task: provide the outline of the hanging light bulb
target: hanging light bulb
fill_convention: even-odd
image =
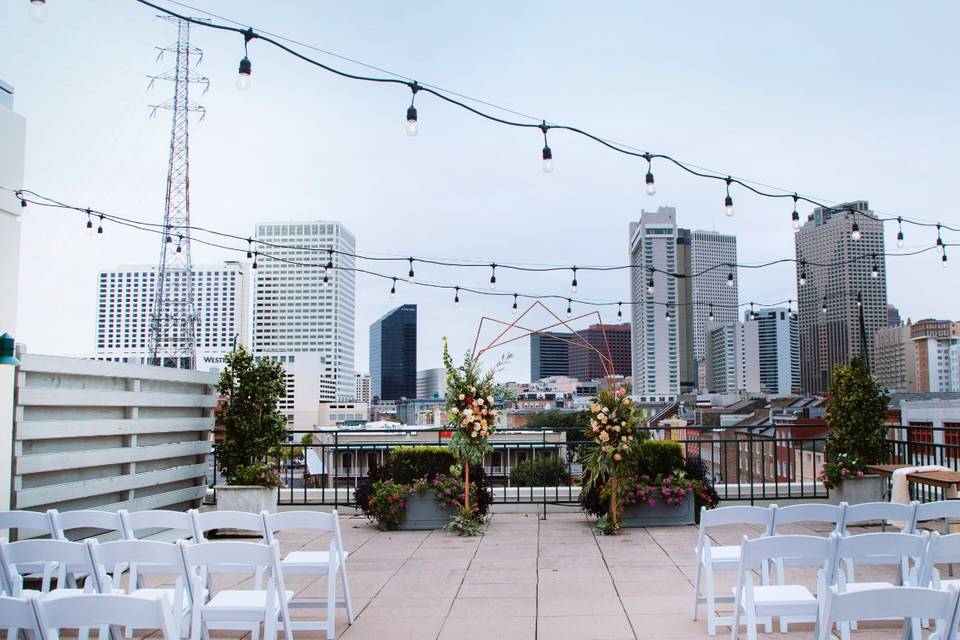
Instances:
[[[799,279],[799,285],[803,286],[807,283],[807,278],[805,265],[805,261],[801,259],[801,271]]]
[[[754,310],[754,303],[750,301],[750,306],[749,319],[751,320],[755,320],[758,318],[757,317]]]
[[[567,299],[568,303],[568,306],[566,310],[566,319],[570,319],[572,315],[571,302],[572,302],[570,298]]]
[[[856,304],[858,308],[862,308],[863,302],[862,293],[858,292],[856,300]]]
[[[459,307],[460,303],[459,294],[460,287],[458,286],[456,287],[455,288],[455,292],[454,303],[456,307]]]
[[[416,81],[409,84],[409,86],[412,92],[411,103],[407,110],[405,130],[408,136],[415,137],[418,132],[418,123],[417,110],[414,105],[415,96],[420,87]]]
[[[183,236],[179,234],[178,238],[178,242],[176,248],[176,253],[179,253],[178,254],[182,252],[182,244]]]
[[[941,256],[945,254],[945,248],[944,243],[942,239],[941,232],[941,224],[938,222],[936,226],[937,230],[937,234],[936,245],[939,252]]]
[[[489,283],[490,290],[496,290],[496,278],[495,274],[496,264],[491,264],[492,271]]]
[[[333,250],[331,247],[328,251],[328,261],[324,269],[324,282],[327,282],[331,275],[334,267],[333,262]]]
[[[822,302],[821,311],[824,314],[828,313],[827,312],[827,299],[825,295]]]
[[[879,278],[879,273],[878,264],[876,259],[876,255],[874,253],[873,258],[873,263],[871,271],[871,278]]]
[[[254,252],[253,254],[253,258],[252,269],[257,270],[258,266],[257,262],[258,252]]]
[[[650,296],[654,295],[655,291],[655,285],[652,270],[647,285],[647,292]]]
[[[396,288],[397,278],[393,276],[392,281],[392,285],[389,294],[389,299],[395,299],[396,295]]]
[[[713,304],[709,304],[709,311],[708,320],[712,322],[713,320],[714,322]]]
[[[408,281],[413,284],[415,277],[413,266],[414,258],[410,257],[409,260],[409,264]]]
[[[898,216],[897,221],[898,219],[898,228],[897,239],[896,243],[898,248],[903,248],[904,244],[904,235],[902,229],[902,217]]]
[[[513,299],[514,297],[512,308],[512,312],[515,316],[518,312],[518,305],[517,301],[518,297],[517,293],[513,294]]]
[[[246,255],[247,260],[248,259],[252,259],[253,255],[252,254],[252,238],[248,238],[248,247]]]
[[[732,271],[728,273],[728,276],[726,280],[726,284],[729,288],[734,286],[734,276],[732,272]]]
[[[855,217],[854,218],[851,228],[851,239],[858,242],[861,238],[861,232],[858,224]]]
[[[800,215],[797,209],[798,195],[794,193],[793,197],[794,205],[793,210],[791,216],[793,229],[795,233],[798,233],[801,225],[800,220]]]
[[[576,275],[577,273],[577,266],[572,267],[573,275],[570,288],[572,294],[577,292],[578,283]]]
[[[618,302],[618,310],[617,315],[618,319],[622,319],[623,316],[622,311],[622,302]]]
[[[645,177],[645,188],[647,195],[651,196],[656,193],[656,189],[654,177],[652,173],[652,163],[650,154],[645,154],[648,164],[648,170]]]
[[[104,233],[103,226],[103,216],[102,213],[99,217],[99,225],[97,230],[98,238],[102,238]]]
[[[16,190],[15,195],[19,200],[21,208],[26,208],[28,205],[27,201],[22,192],[22,191],[17,191]]]
[[[732,181],[731,177],[726,177],[726,195],[724,205],[724,212],[727,217],[730,217],[734,215],[733,201],[732,197],[730,193],[730,185]]]
[[[793,317],[792,304],[792,300],[788,300],[788,307],[787,312],[788,318],[792,318]]]
[[[665,314],[664,315],[665,319],[669,321],[671,318],[671,314],[668,306],[665,310]]]
[[[244,56],[239,63],[238,74],[236,82],[237,89],[241,91],[248,91],[252,85],[251,77],[252,71],[252,64],[248,57],[248,44],[250,40],[256,37],[252,30],[248,28],[244,33]]]
[[[29,13],[32,20],[38,23],[43,22],[47,19],[47,13],[46,0],[31,0]]]
[[[549,128],[544,120],[540,127],[543,133],[544,139],[544,146],[542,152],[542,157],[543,163],[542,168],[545,173],[550,173],[554,170],[552,151],[547,142],[547,132]]]
[[[947,268],[948,264],[948,259],[945,250],[941,257],[941,266],[945,269]]]
[[[91,216],[91,212],[88,208],[86,212],[87,214],[87,221],[85,227],[87,235],[89,236],[93,234],[93,225]],[[170,240],[168,235],[168,237],[168,243]]]

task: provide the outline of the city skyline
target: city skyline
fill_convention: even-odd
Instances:
[[[751,6],[737,7],[729,33],[711,32],[721,8],[704,5],[690,22],[682,56],[668,35],[645,29],[643,37],[591,39],[607,64],[597,67],[556,43],[577,37],[596,19],[587,11],[550,17],[549,29],[518,45],[518,27],[499,20],[497,9],[437,8],[438,24],[470,23],[469,37],[452,42],[429,39],[414,10],[392,6],[308,8],[299,22],[246,1],[230,5],[233,16],[315,44],[555,119],[588,126],[612,137],[773,184],[842,201],[865,198],[879,211],[956,224],[955,215],[943,210],[958,137],[948,105],[956,103],[957,88],[936,78],[949,77],[948,36],[903,41],[903,28],[927,15],[905,16],[890,3],[872,9],[790,7],[771,17]],[[463,118],[435,101],[418,100],[421,133],[413,140],[402,134],[404,99],[310,72],[263,48],[254,52],[254,89],[241,95],[234,88],[237,43],[199,29],[194,38],[205,51],[204,73],[212,79],[206,120],[191,133],[194,222],[247,235],[256,220],[335,218],[357,232],[360,251],[554,264],[592,261],[595,255],[623,256],[621,229],[643,209],[669,204],[683,212],[682,225],[736,235],[742,262],[758,262],[792,255],[789,198],[778,204],[735,191],[736,214],[725,219],[718,189],[654,163],[658,195],[644,196],[641,163],[603,153],[572,138],[551,134],[556,171],[548,177],[539,170],[539,147],[524,136]],[[27,118],[26,187],[99,208],[160,220],[168,131],[166,124],[149,121],[147,107],[160,93],[146,93],[143,75],[161,70],[152,47],[172,41],[170,26],[125,3],[108,11],[95,3],[80,1],[59,6],[41,26],[24,19],[19,6],[0,6],[0,35],[11,55],[0,56],[0,77],[15,87],[14,110]],[[34,352],[86,355],[96,319],[95,274],[119,264],[156,260],[156,240],[108,225],[104,241],[85,240],[69,215],[33,207],[24,216],[18,339]],[[364,327],[401,301],[436,311],[421,318],[420,362],[439,365],[440,337],[446,334],[456,355],[469,348],[481,314],[510,320],[510,299],[494,301],[464,294],[458,310],[447,293],[399,286],[397,300],[389,301],[385,282],[358,276],[356,326]],[[929,254],[888,260],[888,297],[906,317],[960,318],[958,300],[936,294],[956,278]],[[796,26],[796,38],[839,41],[852,23],[877,35],[854,51],[833,47],[785,54],[773,64],[751,54],[759,47],[775,46],[784,17]],[[772,302],[797,297],[791,264],[740,275],[740,301]],[[446,223],[452,208],[492,229],[506,229],[493,249],[464,248],[461,233]],[[580,273],[580,295],[596,299],[627,299],[627,277]],[[558,276],[498,273],[499,289],[564,293],[568,283]],[[621,28],[680,19],[679,8],[639,8],[623,4]],[[526,380],[527,343],[509,346],[515,356],[502,378]],[[906,226],[907,250],[931,245],[935,232]],[[589,70],[598,87],[588,92],[570,90],[568,74]],[[85,78],[91,70],[109,69],[109,79],[93,98]],[[214,264],[231,256],[194,245],[194,261]],[[923,155],[927,170],[904,169],[888,159]],[[365,331],[358,332],[355,369],[367,371]],[[63,305],[74,309],[74,326],[61,327],[51,320]],[[720,81],[712,66],[692,63],[704,59],[741,72]],[[69,99],[78,127],[64,130],[61,105]],[[417,278],[442,281],[455,277],[423,265]],[[485,287],[485,276],[463,272],[463,286]],[[872,82],[902,72],[915,81],[907,84]],[[692,107],[723,93],[723,108]],[[893,252],[896,227],[887,223],[885,248]],[[956,8],[943,3],[931,12],[956,14]],[[757,75],[766,79],[761,88],[742,80]],[[539,242],[546,228],[553,231],[554,242]],[[615,309],[607,309],[603,321],[615,323]],[[844,98],[809,101],[812,94]],[[908,106],[918,117],[901,118]],[[565,304],[551,305],[562,316]]]

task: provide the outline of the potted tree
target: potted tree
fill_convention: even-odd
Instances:
[[[224,440],[215,447],[218,464],[228,484],[217,488],[218,509],[258,512],[265,510],[272,512],[276,510],[276,488],[282,486],[279,476],[268,462],[270,454],[285,443],[287,434],[286,419],[277,409],[278,401],[285,393],[285,373],[282,365],[267,358],[256,359],[242,345],[226,356],[218,385],[218,393],[227,400],[218,411],[219,420],[224,427]]]
[[[887,463],[889,452],[885,419],[889,395],[871,376],[865,361],[860,357],[854,357],[848,365],[840,365],[834,368],[830,392],[831,396],[825,417],[829,430],[825,447],[825,463],[820,474],[820,480],[830,492],[832,502],[838,503],[842,501],[851,504],[881,500],[883,477],[866,473],[867,465]]]

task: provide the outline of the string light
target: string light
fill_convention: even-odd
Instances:
[[[709,305],[709,311],[708,320],[712,322],[714,319],[713,305],[711,302]]]
[[[800,215],[797,209],[798,201],[798,195],[794,193],[793,198],[793,210],[791,216],[794,233],[798,233],[800,229],[801,225],[800,220]]]
[[[545,173],[550,173],[554,170],[553,163],[553,158],[552,151],[548,144],[547,137],[547,132],[549,128],[544,120],[540,126],[544,139],[544,146],[542,152],[542,159],[543,161],[542,168]]]
[[[945,253],[945,249],[941,234],[941,223],[936,223],[937,234],[936,245],[941,256]]]
[[[788,319],[792,319],[793,315],[792,306],[792,300],[788,301],[787,313]]]
[[[413,283],[415,279],[414,268],[413,270],[414,257],[409,257],[409,263],[408,282]]]
[[[496,290],[496,278],[495,273],[496,265],[494,262],[491,266],[491,276],[489,282],[489,286],[491,290]]]
[[[827,298],[825,295],[823,298],[821,309],[821,313],[826,314],[827,312]]]
[[[44,22],[47,18],[47,13],[46,0],[31,0],[30,5],[30,18],[35,22]]]
[[[858,292],[856,300],[856,304],[858,308],[862,308],[863,302],[862,293]]]
[[[754,310],[754,304],[755,303],[751,302],[749,303],[750,307],[749,316],[750,320],[756,320],[757,318],[756,314]]]
[[[406,124],[405,128],[407,135],[413,137],[417,135],[418,131],[418,117],[417,110],[414,105],[415,96],[420,87],[416,81],[409,84],[412,93],[411,102],[407,110],[406,120]]]
[[[873,256],[873,262],[871,272],[871,278],[879,278],[879,271],[876,253]]]
[[[572,317],[572,311],[571,306],[572,300],[569,298],[567,298],[566,318],[569,319]]]
[[[904,244],[904,236],[902,228],[902,217],[898,216],[897,218],[898,228],[897,238],[896,243],[898,248],[903,248]]]
[[[179,253],[178,254],[182,252],[182,243],[183,237],[182,235],[178,235],[178,242],[176,248],[176,253]]]
[[[645,177],[645,188],[647,195],[651,196],[655,195],[656,191],[655,181],[652,172],[652,161],[649,153],[644,155],[648,163],[648,170]]]
[[[253,254],[253,258],[252,269],[256,270],[258,267],[257,258],[259,253],[255,251]]]
[[[800,263],[801,265],[801,271],[799,279],[799,284],[802,288],[807,282],[806,267],[806,262],[802,259]]]
[[[454,305],[459,308],[460,302],[459,293],[460,289],[459,285],[455,289]]]
[[[945,269],[947,268],[948,264],[948,260],[947,255],[945,249],[944,252],[941,257],[941,266]]]
[[[331,247],[328,251],[328,261],[324,269],[324,282],[327,282],[332,273],[334,267],[333,262],[333,251]]]
[[[396,287],[397,279],[398,278],[394,277],[392,279],[392,283],[391,288],[389,294],[389,299],[395,299],[396,295]]]
[[[518,294],[514,292],[513,297],[512,312],[515,316],[518,312]]]
[[[724,203],[724,212],[726,216],[730,217],[734,215],[733,199],[730,193],[730,187],[732,180],[732,178],[728,176],[726,179],[726,195]]]
[[[669,321],[671,319],[671,315],[669,306],[667,306],[664,315],[665,319]]]
[[[617,302],[618,308],[617,315],[618,319],[622,319],[623,315],[622,310],[622,302]]]
[[[167,244],[171,244],[172,242],[172,237],[170,233],[171,231],[169,224],[166,228],[166,234],[165,243]],[[91,230],[92,225],[88,225],[88,230]],[[89,220],[89,209],[88,211],[88,222]]]
[[[92,235],[93,231],[93,226],[90,209],[86,210],[87,215],[87,219],[85,227],[87,235]],[[169,235],[167,239],[168,243],[170,240]]]
[[[851,239],[858,242],[861,238],[861,233],[858,222],[857,224],[855,213],[853,221],[851,228]]]
[[[101,215],[99,215],[99,225],[97,231],[98,237],[102,239],[104,231],[103,228],[103,221],[104,217],[101,213]]]
[[[236,85],[237,89],[241,91],[249,91],[252,85],[251,77],[252,71],[252,64],[248,57],[248,45],[249,41],[256,37],[252,29],[248,29],[242,32],[244,37],[244,56],[239,63],[238,74]]]
[[[648,295],[653,296],[655,292],[655,283],[653,277],[653,271],[651,268],[650,275],[647,285],[647,291]]]
[[[253,256],[252,251],[252,238],[247,237],[247,241],[248,245],[246,254],[246,258],[251,260]]]
[[[734,276],[732,270],[730,273],[729,271],[727,278],[726,283],[728,287],[733,287],[734,285]]]
[[[19,200],[21,208],[26,208],[28,205],[27,201],[20,190],[15,191],[15,195]]]
[[[570,288],[572,294],[577,292],[578,283],[576,275],[577,273],[577,266],[572,267],[573,276]]]

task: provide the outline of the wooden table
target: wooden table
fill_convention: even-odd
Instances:
[[[898,469],[910,467],[916,465],[898,464],[877,464],[875,465],[867,465],[866,469],[867,473],[880,475],[888,478],[892,476],[894,471],[898,470]]]
[[[960,486],[960,472],[950,471],[926,471],[907,474],[907,479],[910,484],[921,484],[931,486],[945,490]]]

